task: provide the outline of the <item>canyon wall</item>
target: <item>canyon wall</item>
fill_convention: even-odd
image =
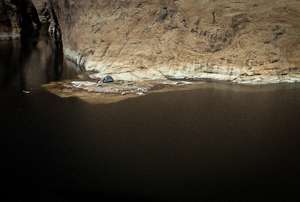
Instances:
[[[300,0],[243,0],[239,1],[227,0],[84,0],[48,0],[60,27],[66,57],[83,66],[88,70],[96,71],[95,77],[102,77],[110,73],[116,79],[128,80],[161,79],[171,78],[180,79],[217,79],[243,83],[263,83],[300,81]],[[2,30],[13,30],[12,26],[7,19],[7,15],[2,12],[5,0],[1,0],[0,7],[1,12],[0,22]],[[36,7],[43,8],[46,0],[32,0]]]
[[[62,31],[65,50],[66,55],[70,58],[80,55],[86,58],[85,69],[97,71],[99,78],[105,74],[112,74],[117,78],[128,80],[172,78],[191,78],[197,79],[202,78],[227,80],[239,82],[267,83],[274,82],[297,81],[300,70],[300,0],[244,0],[240,1],[226,0],[87,0],[83,1],[77,0],[51,0],[58,17]]]
[[[15,5],[9,1],[1,0],[0,1],[0,40],[5,40],[9,39],[18,38],[19,37],[20,29],[18,21],[17,9],[16,5]]]
[[[20,35],[27,36],[34,35],[36,31],[40,28],[41,24],[39,18],[38,13],[34,5],[31,0],[0,0],[0,40],[4,40],[15,39],[20,37]]]

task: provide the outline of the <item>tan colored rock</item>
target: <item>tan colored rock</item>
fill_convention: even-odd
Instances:
[[[300,49],[300,0],[250,0],[237,1],[229,0],[110,0],[67,0],[63,1],[57,0],[52,0],[62,30],[64,47],[70,52],[75,51],[85,57],[87,61],[85,65],[88,70],[97,70],[100,77],[106,74],[110,74],[120,79],[133,80],[172,78],[206,78],[255,83],[291,82],[299,81],[300,64],[299,59]]]

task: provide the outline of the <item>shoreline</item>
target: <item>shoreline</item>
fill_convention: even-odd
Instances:
[[[206,89],[210,89],[234,92],[264,92],[280,90],[300,88],[300,86],[295,84],[291,86],[287,83],[271,84],[259,86],[260,85],[237,85],[230,82],[204,82],[206,81],[189,82],[152,81],[136,83],[121,83],[109,84],[100,87],[91,81],[68,81],[52,82],[42,86],[48,92],[64,99],[67,98],[77,98],[89,104],[110,104],[119,102],[134,98],[146,96],[161,93],[177,92],[186,91]]]
[[[273,75],[257,75],[251,72],[243,71],[244,68],[223,67],[215,66],[209,66],[206,64],[184,64],[182,68],[178,68],[173,69],[169,67],[162,67],[144,70],[132,69],[115,65],[113,66],[98,62],[92,61],[80,53],[71,49],[65,48],[64,51],[64,55],[67,60],[77,65],[81,71],[96,72],[90,76],[93,79],[101,78],[107,75],[110,75],[117,80],[130,81],[143,81],[160,80],[183,81],[214,81],[229,82],[234,84],[249,85],[264,85],[271,84],[292,83],[296,83],[300,82],[300,72],[291,72],[283,74]]]

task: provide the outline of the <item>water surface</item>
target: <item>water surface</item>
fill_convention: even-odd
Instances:
[[[63,66],[59,66],[46,39],[29,48],[25,56],[19,43],[0,43],[0,117],[2,161],[2,180],[6,188],[2,190],[9,193],[10,201],[95,201],[116,201],[276,201],[284,201],[298,196],[300,181],[300,135],[300,90],[299,85],[286,85],[247,87],[234,85],[209,83],[196,90],[158,93],[107,105],[91,105],[74,98],[62,99],[41,89],[39,85],[74,76],[73,71]],[[27,94],[24,90],[32,92]]]

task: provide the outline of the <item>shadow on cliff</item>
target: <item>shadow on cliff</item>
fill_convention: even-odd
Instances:
[[[18,18],[19,23],[21,30],[21,35],[24,37],[32,36],[37,35],[39,30],[41,27],[41,23],[36,9],[31,0],[13,0],[12,3],[16,5]]]

